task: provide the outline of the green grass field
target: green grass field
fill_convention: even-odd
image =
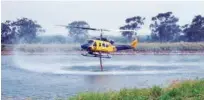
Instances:
[[[136,89],[137,88],[131,89],[122,89],[119,91],[111,91],[103,93],[95,92],[91,92],[81,93],[77,95],[70,98],[68,99],[71,100],[204,100],[204,80],[197,80],[191,81],[193,80],[187,80],[189,81],[177,82],[178,81],[173,82],[170,86],[166,88],[162,88],[158,86],[153,86],[152,88]]]

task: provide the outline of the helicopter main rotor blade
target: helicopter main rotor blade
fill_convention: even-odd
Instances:
[[[67,26],[70,28],[76,28],[88,30],[95,30],[93,31],[99,30],[95,28],[83,27],[79,27],[71,26]]]
[[[69,28],[75,28],[89,30],[98,31],[102,31],[113,32],[111,31],[116,32],[135,32],[136,34],[136,30],[131,30],[127,29],[123,30],[119,29],[120,30],[115,29],[117,30],[111,29],[100,29],[96,28],[84,27],[73,26],[65,25],[56,25],[59,26]]]
[[[58,26],[68,28],[75,28],[88,30],[99,31],[109,31],[111,30],[103,29],[94,28],[86,27],[80,27],[76,26],[62,25],[55,25]]]
[[[76,28],[89,30],[98,31],[109,31],[111,30],[103,29],[92,28],[86,27],[81,27],[69,26],[71,28]]]
[[[69,26],[65,25],[56,25],[54,26],[58,26],[67,28]]]
[[[136,32],[136,30],[111,30],[109,31],[121,32]]]
[[[120,30],[106,29],[102,29],[92,28],[84,27],[80,27],[68,26],[71,28],[76,28],[89,30],[100,31],[105,31],[109,32],[113,31],[118,32],[136,32],[136,30]]]

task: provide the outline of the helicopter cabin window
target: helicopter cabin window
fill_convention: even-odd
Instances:
[[[106,48],[107,47],[110,45],[106,44]]]
[[[96,42],[94,42],[93,46],[97,46]]]
[[[91,44],[95,41],[92,40],[88,40],[88,44]]]
[[[104,47],[106,47],[104,42],[102,45]]]

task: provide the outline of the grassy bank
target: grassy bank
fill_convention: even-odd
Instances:
[[[189,42],[179,42],[177,43],[139,43],[135,50],[133,51],[144,52],[153,52],[170,51],[204,51],[204,42],[191,43]],[[22,51],[27,52],[41,52],[46,51],[44,52],[51,51],[60,51],[67,52],[75,50],[80,50],[80,44],[29,44],[11,45],[6,44],[2,45],[2,50],[13,50],[13,49]]]
[[[151,87],[153,88],[143,89],[123,89],[117,92],[116,91],[112,91],[103,93],[99,93],[95,92],[91,93],[92,92],[82,93],[68,99],[73,100],[204,100],[204,80],[197,80],[191,81],[193,80],[187,80],[189,81],[177,82],[173,82],[169,87],[165,88],[161,88],[157,86]]]
[[[136,49],[136,51],[156,51],[154,52],[161,51],[204,51],[204,42],[191,43],[189,42],[179,42],[177,43],[139,43]]]

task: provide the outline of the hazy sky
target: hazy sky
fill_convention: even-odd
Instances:
[[[166,1],[160,2],[162,1],[128,1],[100,1],[70,1],[1,1],[2,9],[1,21],[3,22],[6,20],[15,20],[18,18],[25,17],[30,18],[37,21],[46,31],[45,35],[52,35],[57,33],[61,35],[67,35],[67,30],[63,28],[54,26],[57,25],[66,25],[71,22],[77,20],[83,20],[88,22],[91,27],[100,28],[104,28],[117,29],[121,26],[125,24],[125,19],[129,17],[137,16],[141,16],[146,17],[145,25],[140,30],[138,34],[150,34],[149,25],[151,22],[151,17],[155,16],[159,13],[162,12],[172,11],[175,16],[179,18],[179,25],[183,25],[191,22],[192,18],[196,15],[200,14],[204,17],[204,1],[197,2],[193,1]],[[115,35],[118,33],[107,33]],[[92,35],[95,32],[91,32]]]

